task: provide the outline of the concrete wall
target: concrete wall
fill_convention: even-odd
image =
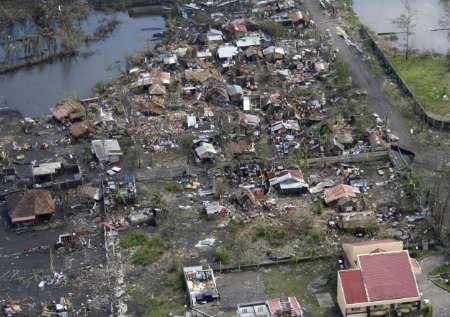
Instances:
[[[450,130],[450,121],[440,117],[437,115],[427,112],[423,106],[417,99],[413,92],[409,87],[406,82],[402,79],[398,72],[395,68],[390,62],[386,56],[384,52],[378,45],[375,40],[372,36],[364,26],[360,26],[360,33],[363,39],[367,40],[369,44],[372,48],[377,57],[382,61],[383,65],[389,74],[396,82],[400,88],[403,92],[405,94],[413,100],[413,107],[415,112],[426,122],[434,128]]]

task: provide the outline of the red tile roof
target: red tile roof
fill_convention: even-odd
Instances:
[[[355,270],[351,271],[338,271],[341,282],[346,303],[349,304],[363,303],[368,302],[368,300],[365,289],[361,272],[360,270]]]
[[[401,251],[399,252],[394,252],[378,253],[359,256],[359,261],[362,274],[362,278],[366,289],[368,299],[372,302],[395,299],[419,297],[419,294],[414,274],[412,270],[409,255],[407,251]]]

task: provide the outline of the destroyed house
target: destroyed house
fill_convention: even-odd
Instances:
[[[17,170],[13,167],[3,167],[5,168],[0,168],[0,182],[11,182],[15,181],[17,176],[16,171]]]
[[[82,184],[82,179],[81,172],[77,164],[64,164],[60,162],[49,162],[47,163],[39,163],[32,166],[31,169],[33,180],[34,187],[38,188],[49,187],[56,187],[64,189],[67,188],[73,188],[78,186]]]
[[[239,304],[237,307],[237,317],[303,317],[303,311],[296,297],[286,297],[288,298],[271,299],[264,301],[250,303],[244,304]]]
[[[92,140],[91,146],[92,152],[101,163],[107,162],[111,163],[115,163],[119,162],[121,157],[123,154],[119,144],[116,139],[107,139],[105,140]]]
[[[86,111],[83,105],[79,101],[73,100],[67,100],[59,103],[49,109],[55,119],[61,122],[67,119],[70,120],[75,120],[80,119],[86,116]]]
[[[354,191],[353,187],[348,185],[342,184],[338,184],[340,185],[334,186],[335,187],[325,189],[324,194],[324,200],[326,204],[330,204],[344,198],[352,198],[356,197],[356,193]]]
[[[219,300],[219,293],[217,289],[216,283],[213,270],[210,268],[205,269],[201,266],[192,266],[190,267],[184,267],[183,269],[185,281],[187,288],[190,307],[193,308],[200,305],[205,304]]]
[[[357,317],[402,315],[416,312],[420,309],[421,297],[411,263],[408,251],[403,251],[383,252],[360,255],[357,258],[357,268],[355,269],[338,271],[337,300],[341,312],[344,317],[351,316]]]
[[[278,134],[282,134],[287,132],[290,133],[294,133],[300,131],[300,127],[298,121],[296,120],[287,120],[283,121],[279,121],[272,123],[271,128],[270,130],[272,134],[276,133]]]
[[[205,142],[201,142],[197,143],[195,148],[194,151],[196,155],[196,158],[200,161],[204,161],[213,160],[218,152],[217,151],[214,147],[214,145],[210,143]]]
[[[206,37],[207,37],[207,41],[208,43],[219,42],[223,41],[223,35],[222,31],[215,29],[210,29],[207,34]]]
[[[247,48],[253,46],[260,46],[261,42],[261,38],[258,36],[246,36],[248,37],[244,37],[236,41],[236,46],[240,48]]]
[[[33,223],[37,221],[49,219],[56,211],[55,204],[49,191],[45,190],[28,190],[23,193],[19,192],[11,194],[7,197],[7,203],[8,213],[11,223],[14,225]]]
[[[303,175],[300,170],[296,169],[291,169],[289,170],[285,170],[279,173],[273,174],[275,173],[268,173],[267,176],[269,180],[269,183],[271,187],[275,188],[284,194],[297,194],[307,192],[309,187],[305,181]]]
[[[302,12],[300,11],[294,11],[290,12],[285,12],[278,14],[272,16],[271,19],[276,22],[285,25],[297,24],[304,21],[304,17]]]
[[[227,25],[227,30],[232,33],[246,33],[247,31],[247,29],[245,25],[236,23],[231,23]]]
[[[126,175],[119,180],[114,180],[104,181],[103,186],[105,195],[108,195],[113,197],[117,200],[124,203],[130,204],[135,202],[137,197],[137,193],[135,177]]]

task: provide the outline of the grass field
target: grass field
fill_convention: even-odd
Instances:
[[[407,62],[403,56],[397,56],[391,56],[390,60],[395,67],[406,82],[414,92],[418,101],[422,103],[426,110],[439,115],[450,115],[450,70],[446,56],[428,55],[411,56]]]

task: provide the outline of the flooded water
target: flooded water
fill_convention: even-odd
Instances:
[[[431,51],[445,54],[450,48],[450,30],[432,31],[431,30],[442,28],[450,28],[450,0],[407,0],[416,12],[414,20],[415,27],[411,36],[411,47],[420,51]],[[354,10],[358,15],[361,22],[377,33],[391,32],[400,31],[391,22],[406,11],[401,0],[353,0],[354,6]],[[399,40],[392,42],[394,46],[399,47],[404,46],[404,36],[398,34]]]
[[[131,17],[125,12],[113,14],[121,22],[116,29],[105,39],[82,48],[79,56],[65,60],[36,66],[11,73],[0,75],[0,108],[7,106],[8,108],[21,111],[24,115],[33,116],[44,114],[58,101],[68,97],[85,98],[91,96],[92,90],[96,83],[107,81],[119,77],[119,66],[123,66],[124,59],[126,55],[142,51],[146,48],[154,46],[155,42],[151,42],[154,33],[162,32],[165,26],[165,20],[159,16],[147,16]],[[98,13],[87,18],[85,29],[95,29],[95,22],[105,18],[104,14]]]

